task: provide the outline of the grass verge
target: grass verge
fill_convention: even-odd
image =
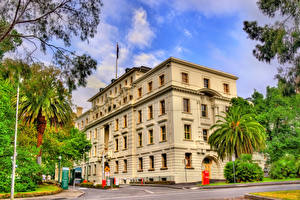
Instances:
[[[281,179],[277,179],[265,178],[261,181],[249,182],[233,183],[229,183],[223,182],[212,183],[208,185],[202,185],[205,186],[210,186],[225,185],[240,184],[255,183],[273,182],[278,182],[289,181],[293,181],[297,180],[300,181],[300,178],[293,178]],[[198,186],[203,186],[200,184],[198,184]]]
[[[14,197],[16,198],[31,197],[41,196],[48,195],[56,194],[62,191],[62,188],[59,187],[55,185],[43,184],[44,185],[39,185],[35,191],[23,192],[19,192],[15,193]],[[0,199],[8,198],[10,197],[10,193],[0,193]]]
[[[289,190],[287,191],[280,191],[266,192],[252,193],[250,194],[266,197],[277,198],[285,200],[299,200],[300,198],[300,190]]]

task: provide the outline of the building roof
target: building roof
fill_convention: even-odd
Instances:
[[[99,96],[107,91],[118,83],[130,74],[134,72],[135,71],[140,71],[145,73],[146,72],[152,69],[150,68],[145,66],[141,66],[139,67],[127,68],[125,71],[125,73],[117,79],[112,79],[112,80],[111,84],[110,84],[104,88],[99,88],[103,90],[101,90],[89,99],[88,98],[88,102],[91,102],[92,101]]]

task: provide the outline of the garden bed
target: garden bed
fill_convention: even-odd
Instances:
[[[265,178],[261,181],[247,182],[234,183],[218,182],[207,185],[198,184],[198,186],[211,186],[226,185],[240,184],[244,184],[259,183],[274,182],[278,182],[293,181],[300,181],[300,178],[293,178],[281,179],[277,179]]]
[[[251,193],[251,194],[259,196],[266,197],[277,198],[287,200],[299,200],[300,198],[300,190],[289,190],[285,191],[277,191],[267,192]]]
[[[63,191],[63,189],[55,185],[45,184],[41,184],[43,185],[39,185],[37,189],[35,191],[21,192],[16,192],[14,196],[16,198],[33,197],[40,196],[51,195],[59,193]],[[10,193],[0,193],[0,199],[8,198],[10,197]]]
[[[104,186],[104,188],[102,188],[102,184],[96,184],[95,186],[93,182],[85,182],[87,183],[82,183],[78,186],[83,187],[89,188],[102,189],[111,189],[111,186]],[[113,185],[113,188],[119,188],[119,185]]]

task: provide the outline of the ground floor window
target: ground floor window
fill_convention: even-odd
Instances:
[[[163,153],[165,154],[162,154],[162,168],[167,168],[167,154]]]

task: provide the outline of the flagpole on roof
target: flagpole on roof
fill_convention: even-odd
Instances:
[[[115,76],[117,77],[115,77],[117,80],[118,74],[117,76],[118,69],[118,65],[119,51],[119,47],[117,42],[116,51],[116,72]]]

